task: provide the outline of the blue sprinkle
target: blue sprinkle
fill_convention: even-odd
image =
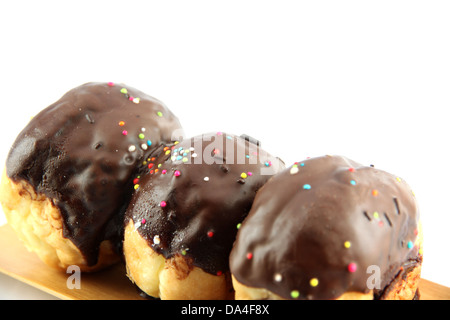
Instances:
[[[356,181],[355,180],[351,180],[350,183],[352,185],[356,185]]]
[[[303,163],[300,164],[301,168],[302,167],[306,165]]]
[[[311,188],[311,185],[307,184],[304,184],[303,187],[303,189],[308,190],[312,189]]]
[[[152,145],[152,142],[149,140],[147,140],[147,145],[150,146]]]
[[[409,241],[407,245],[408,249],[414,248],[413,247],[414,245],[412,241]]]
[[[176,159],[179,160],[181,160],[183,157],[180,155],[178,155]]]

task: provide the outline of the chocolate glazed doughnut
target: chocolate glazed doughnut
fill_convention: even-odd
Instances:
[[[297,163],[275,176],[258,192],[251,210],[238,232],[230,257],[230,266],[237,299],[416,299],[422,260],[422,236],[418,210],[415,198],[408,185],[401,179],[384,171],[362,165],[342,156],[324,156]]]
[[[1,201],[8,221],[31,251],[35,251],[47,264],[65,269],[68,265],[77,264],[83,271],[94,271],[118,261],[121,254],[116,244],[120,244],[123,215],[132,192],[132,180],[142,167],[141,162],[162,142],[171,142],[173,137],[178,138],[182,136],[181,126],[178,120],[163,103],[132,87],[110,83],[87,83],[69,91],[59,100],[37,114],[17,137],[7,157],[6,168],[2,181]]]
[[[260,148],[255,140],[245,136],[241,137],[220,132],[204,134],[160,150],[161,156],[148,159],[149,173],[136,180],[137,189],[126,212],[125,221],[124,252],[129,278],[148,295],[163,299],[227,299],[232,298],[231,280],[229,274],[228,258],[237,230],[237,225],[247,215],[257,192],[271,176],[284,168],[283,162]]]

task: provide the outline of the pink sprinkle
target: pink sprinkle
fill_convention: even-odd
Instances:
[[[249,260],[251,260],[253,256],[253,255],[250,251],[248,254],[247,252],[246,258]]]
[[[145,224],[146,222],[145,218],[144,217],[141,221],[142,224]]]
[[[174,176],[179,177],[181,174],[182,173],[178,170],[177,169],[174,173]]]
[[[168,173],[167,172],[166,168],[165,170],[164,168],[161,173],[164,174]]]
[[[114,82],[108,82],[108,86],[112,87],[113,85],[114,87]]]
[[[166,207],[167,203],[165,201],[161,201],[160,203],[160,207],[164,207],[162,208]]]
[[[128,97],[129,101],[133,101],[134,99],[134,97],[130,96],[129,95],[129,99]]]
[[[123,130],[122,133],[122,134],[126,136],[128,133],[128,131],[127,130]]]
[[[356,263],[350,263],[348,266],[348,271],[352,273],[356,271],[357,268]]]
[[[252,172],[248,172],[247,174],[248,176],[252,176]]]

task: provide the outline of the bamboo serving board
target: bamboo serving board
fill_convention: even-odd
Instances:
[[[67,285],[67,279],[72,275],[48,267],[33,253],[28,252],[9,225],[4,225],[0,227],[0,272],[30,285],[59,298],[67,300],[141,300],[146,299],[140,295],[138,290],[134,284],[126,277],[124,265],[120,264],[99,272],[81,275],[81,289],[69,289]],[[440,285],[421,278],[420,287],[421,300],[450,300],[450,288]]]

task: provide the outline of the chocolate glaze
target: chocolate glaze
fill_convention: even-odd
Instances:
[[[7,157],[6,167],[9,178],[15,181],[24,180],[33,186],[38,193],[46,194],[60,210],[63,220],[63,235],[74,243],[86,258],[88,265],[96,265],[100,241],[117,237],[121,229],[124,211],[132,191],[132,178],[141,167],[141,163],[161,142],[169,142],[182,136],[181,126],[178,120],[163,103],[138,90],[121,84],[105,83],[87,83],[69,91],[59,100],[36,115],[17,137]]]
[[[137,230],[151,248],[166,258],[179,254],[183,256],[192,264],[211,274],[220,274],[229,270],[228,258],[237,230],[237,224],[242,221],[249,211],[253,200],[260,187],[273,175],[285,167],[281,160],[269,154],[251,141],[255,140],[224,133],[207,133],[160,150],[161,156],[149,159],[150,171],[136,182],[139,186],[132,198],[126,213],[125,223],[132,219]]]
[[[421,262],[421,255],[415,242],[418,230],[419,213],[414,196],[405,182],[395,176],[372,167],[367,167],[341,156],[324,156],[297,163],[270,179],[258,193],[250,213],[242,224],[230,256],[230,270],[237,280],[247,286],[266,289],[286,299],[334,299],[349,291],[369,292],[367,281],[374,271],[367,272],[369,266],[379,266],[380,288],[374,287],[374,298],[381,298],[385,289],[398,277],[404,276],[405,266],[413,266]]]

